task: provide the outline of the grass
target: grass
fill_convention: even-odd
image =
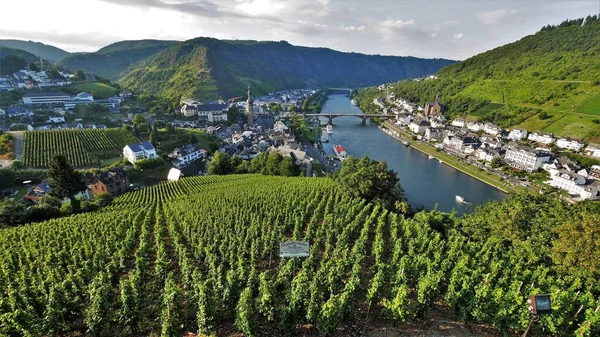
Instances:
[[[159,139],[158,149],[164,152],[170,152],[179,147],[191,143],[192,137],[195,141],[195,144],[211,153],[217,150],[221,142],[220,139],[205,132],[196,130],[176,129],[172,132],[169,132],[165,129],[160,129],[158,133],[158,141]]]
[[[119,162],[123,160],[123,157],[121,156],[117,156],[119,157],[114,157],[106,159],[101,160],[101,167],[109,166],[115,163]]]
[[[96,100],[96,98],[107,98],[111,96],[118,94],[119,90],[103,83],[95,82],[76,82],[64,88],[68,92],[73,94],[77,94],[81,92],[86,92],[92,94]]]
[[[591,97],[577,107],[575,111],[579,113],[581,113],[593,115],[600,115],[600,94]]]
[[[553,133],[559,136],[570,137],[580,139],[585,139],[594,143],[600,142],[600,126],[591,121],[599,117],[572,114],[568,114],[557,120],[543,129],[544,132]]]

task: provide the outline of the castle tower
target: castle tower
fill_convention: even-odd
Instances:
[[[247,106],[246,111],[248,115],[248,127],[250,127],[253,125],[254,121],[253,101],[251,89],[251,87],[249,84],[248,89],[248,95]]]

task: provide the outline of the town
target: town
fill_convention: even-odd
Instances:
[[[381,127],[385,132],[396,138],[411,138],[420,144],[428,144],[433,151],[426,151],[432,159],[441,151],[452,156],[461,163],[477,167],[479,171],[473,175],[477,178],[484,175],[482,171],[500,176],[499,181],[489,183],[503,190],[509,184],[535,190],[541,190],[551,187],[565,191],[565,198],[574,201],[600,199],[600,144],[586,144],[575,139],[559,138],[554,135],[528,131],[524,129],[503,129],[491,123],[463,118],[446,119],[447,108],[437,97],[423,106],[419,106],[389,92],[389,85],[380,85],[381,97],[373,99],[373,104],[379,112],[396,115],[395,123],[382,122]],[[414,81],[425,81],[436,77],[431,77],[415,79]]]

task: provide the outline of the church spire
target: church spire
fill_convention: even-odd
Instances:
[[[246,110],[248,116],[248,120],[247,127],[249,128],[254,124],[254,120],[253,101],[251,87],[249,84],[248,89],[248,96]]]

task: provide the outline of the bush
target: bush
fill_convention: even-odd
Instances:
[[[141,170],[146,170],[155,168],[163,166],[166,164],[165,160],[159,157],[155,157],[157,158],[150,158],[136,161],[134,164],[134,168]]]
[[[541,111],[538,115],[538,116],[540,120],[544,120],[548,118],[548,116],[546,112],[545,111]]]

